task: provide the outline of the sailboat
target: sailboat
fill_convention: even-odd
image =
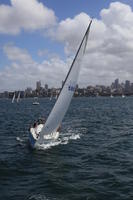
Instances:
[[[50,102],[52,100],[53,96],[52,91],[51,93],[50,98]]]
[[[39,105],[38,98],[39,97],[34,97],[34,102],[31,104],[35,105]]]
[[[51,101],[52,100],[52,96],[51,95],[49,100]]]
[[[15,97],[15,91],[12,99],[12,103],[14,103]]]
[[[115,97],[111,94],[110,97],[111,98]]]
[[[29,141],[32,148],[35,148],[40,146],[41,145],[46,144],[50,141],[48,140],[53,140],[57,139],[59,135],[59,131],[58,130],[65,115],[67,111],[72,98],[75,91],[76,86],[79,73],[82,59],[86,49],[88,37],[92,21],[93,20],[91,20],[84,36],[79,47],[71,66],[66,77],[59,95],[52,110],[49,115],[45,123],[34,124],[34,126],[30,128],[29,135]]]
[[[17,104],[20,100],[20,93],[19,91],[17,99]]]

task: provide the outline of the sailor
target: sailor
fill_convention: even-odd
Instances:
[[[37,139],[39,136],[40,132],[38,132],[38,127],[40,124],[44,124],[45,122],[45,118],[40,118],[36,121],[38,122],[35,122],[33,126],[35,131],[36,137]]]
[[[45,122],[45,118],[40,118],[37,120],[38,126],[40,124],[44,124]]]
[[[34,130],[37,138],[38,138],[39,134],[38,136],[37,130],[38,122],[35,121],[33,125]]]

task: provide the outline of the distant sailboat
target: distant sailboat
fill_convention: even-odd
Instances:
[[[52,92],[51,91],[50,102],[52,100],[53,96]]]
[[[115,97],[111,94],[110,97],[111,98]]]
[[[18,94],[17,101],[16,99],[17,103],[20,101],[20,91]]]
[[[34,148],[41,145],[41,144],[45,144],[49,141],[48,138],[53,139],[57,138],[59,134],[58,129],[59,128],[64,116],[67,111],[72,98],[75,90],[79,73],[82,59],[85,53],[88,37],[90,28],[92,21],[90,21],[90,23],[84,36],[78,50],[70,68],[66,77],[59,95],[54,106],[47,119],[44,125],[43,123],[35,127],[30,128],[29,139],[30,145]]]
[[[14,103],[15,97],[15,91],[12,99],[12,103]]]
[[[125,96],[126,95],[122,94],[122,98],[125,98]]]
[[[39,105],[38,98],[39,97],[34,97],[34,100],[33,105]]]
[[[52,96],[50,96],[50,102],[52,100]]]

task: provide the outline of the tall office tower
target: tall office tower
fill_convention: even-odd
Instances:
[[[41,87],[41,81],[37,81],[36,84],[36,90],[40,91]]]

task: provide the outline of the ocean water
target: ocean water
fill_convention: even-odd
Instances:
[[[36,106],[32,104],[33,99],[25,99],[18,103],[11,104],[11,100],[0,99],[0,186],[0,200],[133,200],[133,97],[120,98],[120,97],[111,98],[107,97],[90,97],[88,98],[73,98],[72,102],[62,124],[62,128],[59,141],[49,144],[44,149],[38,150],[32,150],[28,144],[28,130],[30,125],[36,119],[41,116],[48,116],[55,100],[50,101],[46,98],[39,99],[40,105]]]

